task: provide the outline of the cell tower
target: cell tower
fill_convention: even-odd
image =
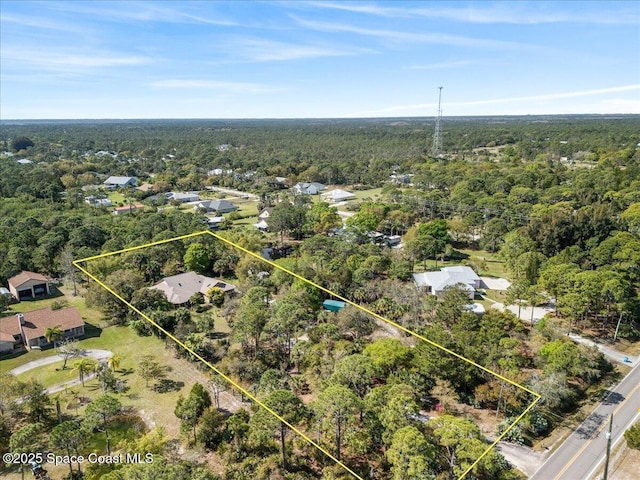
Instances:
[[[435,130],[433,139],[432,150],[432,156],[437,157],[441,154],[443,141],[442,140],[442,114],[441,103],[442,87],[438,87],[439,89],[439,94],[438,111],[435,126]]]

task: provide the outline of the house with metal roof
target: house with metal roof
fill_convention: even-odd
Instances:
[[[443,268],[439,271],[418,273],[412,275],[416,285],[428,293],[441,298],[444,288],[459,285],[468,293],[470,299],[474,298],[476,290],[481,288],[481,279],[469,266],[452,266]]]
[[[106,188],[110,190],[114,190],[118,188],[131,187],[135,187],[137,181],[137,177],[115,176],[110,176],[102,183]]]
[[[339,202],[349,200],[355,198],[354,194],[345,190],[339,189],[334,189],[326,192],[321,195],[323,199],[328,202]]]
[[[193,209],[197,210],[203,209],[207,213],[211,213],[215,212],[219,214],[232,212],[238,210],[238,206],[227,200],[224,199],[220,200],[207,200],[196,202]]]
[[[326,190],[326,186],[320,183],[316,182],[307,183],[305,182],[301,182],[294,185],[293,190],[295,194],[310,195],[317,195],[322,191]]]

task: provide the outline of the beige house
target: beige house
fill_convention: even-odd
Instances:
[[[51,294],[50,280],[46,277],[38,273],[27,271],[23,271],[15,276],[8,279],[9,290],[14,297],[19,300],[25,300],[45,296]]]
[[[164,278],[160,283],[148,288],[162,291],[169,302],[175,305],[182,305],[187,303],[195,293],[199,293],[203,294],[206,301],[206,295],[213,286],[221,289],[226,293],[234,291],[236,287],[221,280],[209,277],[192,272],[184,273]]]
[[[50,344],[45,337],[46,329],[58,327],[63,333],[63,339],[78,337],[84,335],[85,323],[77,309],[72,307],[55,310],[48,307],[8,317],[0,318],[0,353],[9,353],[26,348],[31,349],[38,349]]]

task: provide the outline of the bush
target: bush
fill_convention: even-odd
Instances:
[[[625,431],[624,436],[626,440],[628,447],[633,449],[640,450],[640,423],[636,423],[636,424]]]

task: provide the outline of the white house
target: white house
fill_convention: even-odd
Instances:
[[[340,189],[335,189],[330,191],[326,192],[321,195],[323,199],[328,202],[339,202],[349,200],[355,198],[355,196],[353,193]]]
[[[441,297],[445,287],[453,286],[461,284],[462,288],[467,291],[470,299],[474,298],[476,290],[481,288],[481,279],[470,267],[464,266],[454,266],[450,267],[445,267],[436,272],[428,272],[413,274],[414,281],[418,287],[422,288],[428,293]]]
[[[312,195],[317,195],[322,191],[326,190],[326,186],[320,183],[316,182],[307,183],[305,182],[301,182],[294,185],[293,189],[295,194]]]
[[[118,188],[129,187],[135,187],[137,181],[136,177],[114,176],[109,176],[103,183],[106,189],[114,190]]]

